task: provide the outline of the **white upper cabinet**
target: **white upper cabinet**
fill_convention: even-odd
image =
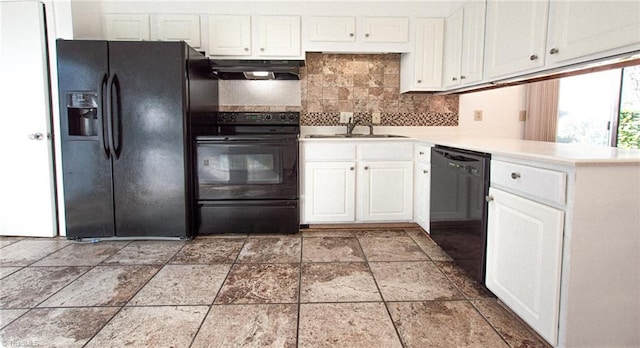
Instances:
[[[211,15],[209,19],[209,56],[235,56],[244,57],[248,56],[263,57],[288,57],[301,55],[300,34],[300,16],[261,16],[255,17],[257,22],[257,30],[252,31],[252,17],[248,15]]]
[[[197,48],[201,46],[200,27],[200,17],[197,15],[157,15],[157,36],[159,41],[184,41],[191,46]]]
[[[547,59],[549,63],[556,63],[609,50],[627,47],[630,49],[621,52],[637,49],[640,42],[640,1],[551,1],[549,12],[549,31],[547,43]],[[635,48],[629,46],[635,44]]]
[[[213,15],[209,17],[209,55],[232,56],[247,56],[251,55],[251,17],[247,15]]]
[[[258,55],[263,56],[301,56],[300,16],[258,16],[259,39],[258,43],[259,47]]]
[[[136,41],[150,40],[150,32],[149,15],[145,14],[103,14],[104,32],[104,36],[106,40],[113,40]]]
[[[440,89],[442,85],[443,61],[444,18],[417,18],[415,44],[415,48],[413,54],[404,54],[401,59],[401,92]]]
[[[460,74],[462,54],[463,26],[463,8],[461,8],[445,19],[444,30],[444,62],[443,83],[444,87],[450,87],[460,85]]]
[[[409,39],[409,21],[408,17],[365,17],[362,19],[363,23],[363,42],[382,43],[394,43],[407,42]]]
[[[483,0],[479,1],[471,1],[464,6],[463,28],[462,41],[462,51],[460,73],[460,84],[466,84],[474,83],[482,80],[483,77],[484,57],[485,25],[486,9],[486,2]]]
[[[308,35],[308,40],[313,42],[317,41],[324,42],[354,42],[356,39],[355,24],[356,20],[355,17],[339,17],[317,16],[313,16],[309,18]]]
[[[544,66],[547,19],[548,1],[511,1],[489,0],[487,4],[485,56],[484,62],[485,66],[485,74],[487,78],[492,78],[525,72]]]

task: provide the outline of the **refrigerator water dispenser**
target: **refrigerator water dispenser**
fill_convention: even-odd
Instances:
[[[98,119],[97,115],[98,101],[98,94],[95,92],[75,92],[67,94],[67,106],[68,128],[68,134],[71,136],[98,136]]]

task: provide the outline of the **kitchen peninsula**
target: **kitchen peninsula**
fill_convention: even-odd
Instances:
[[[443,145],[492,154],[487,255],[487,286],[506,304],[554,346],[567,347],[598,346],[636,346],[640,343],[639,322],[640,304],[640,200],[640,150],[538,142],[510,139],[426,135],[412,138],[358,139],[305,138],[301,140],[301,154],[307,145],[366,144],[405,144],[412,140],[416,147]],[[548,227],[535,215],[537,210],[550,211],[560,218],[559,225]],[[414,186],[414,203],[430,192],[418,192]],[[532,225],[535,236],[521,235],[520,230],[529,232]],[[303,187],[302,204],[309,198]]]

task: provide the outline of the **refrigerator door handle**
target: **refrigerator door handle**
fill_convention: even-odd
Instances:
[[[100,145],[104,151],[105,156],[108,160],[110,157],[110,149],[105,138],[107,135],[105,132],[106,129],[105,124],[105,113],[104,106],[106,105],[105,101],[104,88],[107,83],[108,74],[104,73],[99,88],[100,103],[98,103],[98,113],[100,120],[100,138],[99,136]]]
[[[111,146],[113,151],[113,155],[117,159],[119,158],[121,151],[121,137],[122,132],[121,115],[120,90],[119,80],[116,74],[114,74],[113,85],[115,88],[115,108],[112,112],[112,122],[114,122],[112,129],[112,141]]]
[[[107,83],[106,103],[107,107],[107,125],[108,143],[108,147],[114,152],[110,154],[117,160],[117,153],[115,149],[114,143],[113,126],[113,88],[114,84],[115,74],[109,76]]]

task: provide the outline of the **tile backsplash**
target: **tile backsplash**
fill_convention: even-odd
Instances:
[[[400,54],[337,54],[307,53],[304,67],[300,71],[300,104],[292,103],[273,105],[226,105],[221,99],[221,109],[227,111],[301,111],[301,124],[305,126],[339,126],[339,112],[353,112],[355,118],[365,122],[371,122],[371,113],[378,112],[382,115],[380,126],[458,126],[458,106],[459,100],[457,95],[437,96],[429,94],[399,94],[400,74]],[[275,83],[273,88],[278,88]]]

